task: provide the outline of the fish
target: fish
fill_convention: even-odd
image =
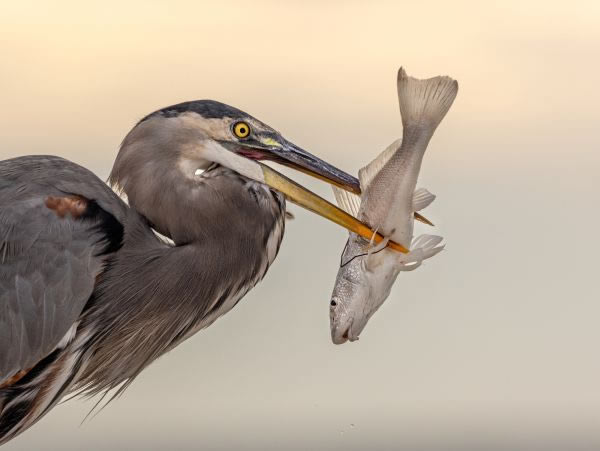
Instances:
[[[443,237],[425,234],[413,239],[415,216],[434,201],[435,196],[424,188],[415,189],[425,150],[436,129],[450,108],[458,92],[458,82],[446,75],[422,80],[408,76],[403,67],[398,70],[397,83],[398,97],[402,122],[402,138],[393,142],[376,158],[358,172],[362,195],[358,195],[333,187],[336,200],[340,207],[366,224],[386,238],[378,244],[351,232],[342,253],[339,268],[330,302],[330,324],[332,341],[335,345],[357,340],[369,320],[389,296],[392,287],[400,272],[412,271],[419,267],[423,261],[436,255],[444,249]],[[386,246],[390,239],[409,249],[409,253],[401,253]]]

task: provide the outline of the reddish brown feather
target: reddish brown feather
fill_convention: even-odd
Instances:
[[[0,389],[2,389],[11,386],[16,383],[29,372],[31,368],[27,370],[22,370],[18,372],[11,377],[6,380],[1,384],[0,385]]]
[[[49,196],[45,202],[46,207],[54,211],[59,217],[64,218],[68,212],[73,218],[77,218],[83,215],[87,208],[88,204],[88,200],[80,196],[69,196],[61,197]]]

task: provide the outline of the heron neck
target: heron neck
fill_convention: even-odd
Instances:
[[[276,254],[283,234],[283,221],[277,222],[266,236],[259,233],[252,240],[232,231],[215,239],[198,240],[187,244],[171,246],[157,238],[146,219],[132,210],[126,225],[123,246],[110,260],[96,287],[92,300],[86,308],[82,330],[91,335],[90,361],[77,383],[78,387],[93,386],[97,392],[116,387],[124,381],[132,379],[148,364],[199,330],[207,326],[232,308],[265,274]]]

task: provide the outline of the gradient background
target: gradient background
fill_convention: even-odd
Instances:
[[[401,64],[417,78],[447,73],[460,81],[459,97],[430,144],[419,183],[439,196],[427,213],[447,241],[447,250],[414,273],[402,274],[389,300],[368,324],[359,342],[336,347],[329,341],[328,304],[346,234],[339,228],[295,207],[278,260],[262,283],[229,314],[152,365],[121,398],[79,427],[94,402],[74,401],[59,406],[32,429],[3,448],[7,450],[325,449],[364,450],[600,449],[600,299],[598,294],[599,164],[600,1],[462,2],[157,2],[38,2],[1,0],[0,5],[0,158],[44,152],[70,158],[106,178],[122,138],[137,120],[157,108],[185,100],[211,98],[238,106],[280,130],[293,142],[353,173],[401,134],[394,75]],[[294,177],[331,199],[330,188],[294,173]]]

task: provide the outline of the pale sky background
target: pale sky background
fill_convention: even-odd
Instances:
[[[237,106],[282,131],[287,138],[349,172],[355,172],[401,134],[394,75],[401,64],[415,77],[449,74],[461,83],[457,100],[428,147],[419,183],[439,196],[427,213],[447,241],[447,250],[415,272],[401,275],[390,298],[368,324],[359,342],[336,346],[330,342],[328,304],[346,234],[343,230],[295,206],[278,259],[263,282],[230,313],[148,368],[120,399],[80,426],[94,402],[77,400],[62,405],[2,450],[288,450],[428,450],[600,449],[600,307],[598,261],[600,142],[598,136],[600,93],[600,1],[258,2],[160,2],[156,1],[40,2],[0,0],[0,159],[29,154],[54,154],[69,158],[106,178],[122,138],[138,119],[158,108],[185,100],[211,98]],[[328,186],[293,174],[316,191],[332,199]]]

